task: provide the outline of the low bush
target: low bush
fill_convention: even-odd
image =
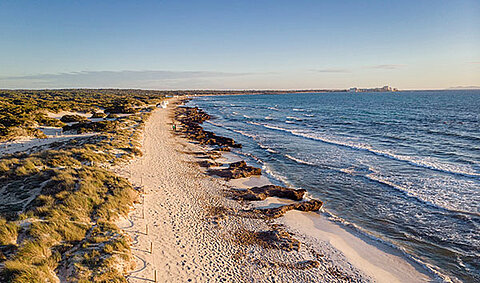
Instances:
[[[88,120],[86,117],[80,115],[74,114],[72,115],[65,115],[59,120],[62,122],[67,123],[76,122],[80,122]]]
[[[121,233],[114,223],[120,215],[126,215],[137,196],[137,192],[128,181],[101,167],[122,162],[140,154],[138,139],[138,133],[149,113],[145,109],[116,121],[89,122],[85,121],[77,122],[76,132],[97,131],[97,135],[79,138],[59,143],[50,143],[50,149],[31,154],[19,153],[0,158],[0,187],[10,192],[8,198],[22,197],[14,209],[0,202],[0,252],[0,282],[34,282],[57,281],[56,272],[60,270],[68,270],[67,279],[71,281],[84,282],[126,282],[124,273],[131,259],[129,238]],[[55,121],[43,115],[45,108],[56,113],[62,110],[77,111],[91,111],[100,107],[108,108],[115,99],[109,100],[101,96],[87,101],[81,96],[71,95],[81,101],[78,105],[66,100],[53,100],[42,106],[33,106],[36,100],[28,99],[30,94],[20,92],[19,99],[29,105],[21,110],[32,109],[30,122],[8,118],[3,121],[14,122],[8,127],[0,122],[0,131],[10,131],[16,127],[21,131],[30,131],[36,125],[58,126]],[[144,105],[149,98],[134,98],[130,105]],[[101,99],[103,104],[95,104]],[[13,101],[7,96],[9,103]]]
[[[65,131],[74,131],[78,133],[79,134],[91,132],[107,132],[114,131],[116,128],[117,130],[118,122],[114,121],[100,121],[96,122],[81,122],[71,125],[64,126],[63,129]]]

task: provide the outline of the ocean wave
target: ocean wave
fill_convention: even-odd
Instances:
[[[270,177],[279,181],[284,185],[288,187],[291,187],[291,185],[287,178],[276,172],[266,163],[264,163],[262,167],[262,170],[266,172]]]
[[[474,136],[473,135],[461,132],[454,132],[442,131],[438,131],[431,129],[430,128],[427,132],[427,133],[436,135],[441,136],[447,136],[456,138],[460,138],[466,140],[475,142],[479,142],[480,141],[480,137]]]
[[[285,132],[308,139],[317,140],[326,143],[349,148],[359,150],[367,151],[373,154],[408,163],[413,166],[425,168],[449,174],[461,175],[467,177],[480,178],[480,173],[474,172],[468,168],[459,168],[455,166],[443,163],[440,163],[436,160],[429,160],[426,158],[417,158],[374,149],[370,146],[366,144],[361,144],[343,141],[339,141],[319,136],[311,133],[307,133],[296,130],[288,129],[276,126],[265,124],[256,123],[256,125],[260,125],[266,128]]]
[[[284,156],[293,161],[300,164],[308,165],[312,166],[316,166],[316,164],[310,162],[297,158],[294,157],[288,154],[284,154]]]
[[[451,283],[455,282],[448,276],[440,272],[439,268],[427,263],[416,257],[407,252],[405,249],[394,244],[377,236],[371,234],[361,227],[342,218],[332,213],[323,207],[322,210],[327,219],[340,225],[351,229],[363,236],[369,239],[380,243],[390,247],[399,252],[406,258],[418,264],[422,267],[428,272],[441,282],[446,282]]]
[[[268,163],[264,161],[260,158],[250,153],[246,153],[239,151],[238,150],[237,154],[248,157],[254,160],[259,164],[262,166],[262,171],[264,171],[270,178],[278,181],[284,185],[287,186],[291,186],[287,178],[280,174],[274,171]]]
[[[285,118],[290,119],[291,119],[299,121],[303,121],[304,120],[298,117],[292,116],[288,116]]]
[[[340,217],[332,213],[323,207],[320,213],[324,213],[330,221],[334,222],[342,226],[347,227],[372,240],[388,246],[398,251],[406,258],[416,263],[422,267],[435,278],[438,282],[455,282],[449,277],[441,272],[440,269],[433,265],[426,263],[420,259],[410,254],[404,249],[390,242],[368,232],[363,228]],[[261,168],[266,174],[268,178],[279,182],[286,186],[299,189],[298,187],[293,187],[286,177],[276,172],[269,164],[258,157],[250,153],[236,152],[241,155],[246,156],[254,160],[263,167]],[[316,166],[316,165],[294,157],[285,153],[286,157],[296,162],[309,165]],[[262,144],[258,145],[268,151],[270,148]],[[310,199],[311,195],[308,191],[304,199]]]
[[[217,127],[224,128],[224,125],[223,125],[219,123],[214,122],[210,120],[206,120],[208,121],[205,121],[205,123],[210,124]]]
[[[306,110],[299,108],[293,108],[292,111],[298,112],[302,112]]]
[[[258,138],[258,136],[254,134],[247,133],[247,132],[235,129],[232,129],[228,128],[228,130],[229,130],[236,133],[240,134],[240,135],[254,139],[254,140]]]
[[[416,199],[418,201],[427,205],[448,211],[451,213],[459,213],[465,215],[480,217],[480,213],[473,211],[464,210],[457,208],[459,205],[456,207],[452,206],[450,202],[439,202],[438,199],[427,199],[433,195],[426,196],[425,194],[421,194],[404,186],[398,184],[378,176],[378,172],[372,168],[364,169],[360,170],[353,168],[342,168],[337,170],[346,174],[359,176],[363,177],[380,184],[385,185],[402,193],[409,197]]]
[[[276,154],[279,152],[261,143],[259,143],[257,144],[261,147],[260,148],[264,149],[268,152]]]
[[[230,128],[218,123],[214,122],[210,121],[212,120],[208,120],[204,122],[206,123],[218,127],[228,131],[240,134],[240,135],[254,139],[254,140],[258,138],[258,136],[253,134],[248,133],[244,131],[239,130]]]

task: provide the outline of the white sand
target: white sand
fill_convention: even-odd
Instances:
[[[347,276],[357,282],[367,282],[376,279],[397,278],[394,268],[383,267],[378,261],[386,261],[394,265],[403,264],[403,259],[387,254],[383,258],[376,260],[367,257],[380,255],[380,253],[367,254],[370,246],[359,246],[363,241],[351,242],[355,237],[346,233],[342,234],[330,227],[326,230],[313,224],[308,215],[294,212],[289,212],[283,221],[300,225],[292,228],[307,229],[303,236],[306,240],[313,239],[312,243],[302,242],[301,250],[288,252],[276,249],[266,249],[258,245],[239,242],[236,234],[243,231],[262,231],[272,229],[264,220],[239,217],[234,212],[242,209],[243,204],[225,197],[224,192],[235,183],[227,183],[221,179],[207,176],[197,163],[205,150],[171,134],[171,119],[168,114],[173,104],[172,101],[167,109],[157,109],[147,123],[143,145],[144,156],[134,161],[126,167],[117,169],[117,173],[128,177],[134,185],[142,186],[145,192],[143,203],[137,204],[128,219],[119,222],[119,226],[133,238],[132,250],[137,262],[135,270],[128,275],[129,282],[152,282],[156,273],[158,282],[345,282],[338,275]],[[296,269],[297,263],[311,259],[318,259],[321,263],[320,267],[308,270]],[[398,279],[426,278],[414,268],[400,269],[413,275]],[[265,177],[236,181],[250,185],[266,183]],[[233,212],[222,215],[211,213],[213,207],[220,208],[224,207]]]
[[[60,128],[52,128],[47,128],[46,132],[47,138],[43,139],[26,137],[20,138],[13,141],[3,142],[0,143],[0,156],[7,154],[10,154],[18,152],[26,152],[30,153],[45,149],[48,145],[54,142],[64,142],[71,139],[78,138],[84,138],[96,135],[95,133],[77,134],[60,134],[56,135],[55,133],[60,132]]]

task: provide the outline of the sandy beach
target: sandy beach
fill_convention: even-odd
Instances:
[[[190,282],[429,282],[433,279],[418,265],[405,259],[402,255],[385,245],[360,237],[316,213],[290,211],[284,217],[271,221],[241,216],[235,213],[253,207],[280,205],[284,200],[272,198],[254,204],[241,202],[226,197],[226,193],[233,188],[240,188],[269,182],[265,177],[244,178],[229,182],[223,179],[208,176],[198,162],[205,159],[207,149],[175,135],[172,130],[173,110],[178,101],[171,100],[168,108],[156,110],[147,122],[144,133],[142,150],[144,155],[116,171],[143,190],[144,194],[127,219],[122,219],[118,224],[132,239],[132,251],[136,260],[136,267],[127,277],[129,282]],[[289,251],[266,247],[244,236],[252,233],[273,230],[272,226],[289,231],[301,244],[300,249]],[[309,261],[318,261],[320,266],[309,268],[304,264]],[[231,162],[235,157],[225,155],[223,162]]]

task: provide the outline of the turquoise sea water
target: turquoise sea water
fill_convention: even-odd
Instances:
[[[351,224],[367,234],[398,247],[429,268],[449,277],[466,282],[480,282],[480,91],[418,91],[391,93],[326,93],[224,96],[198,97],[188,104],[201,107],[214,117],[203,125],[208,130],[233,138],[245,146],[237,152],[256,164],[276,183],[307,189],[310,194],[324,201],[326,210],[338,221]]]

